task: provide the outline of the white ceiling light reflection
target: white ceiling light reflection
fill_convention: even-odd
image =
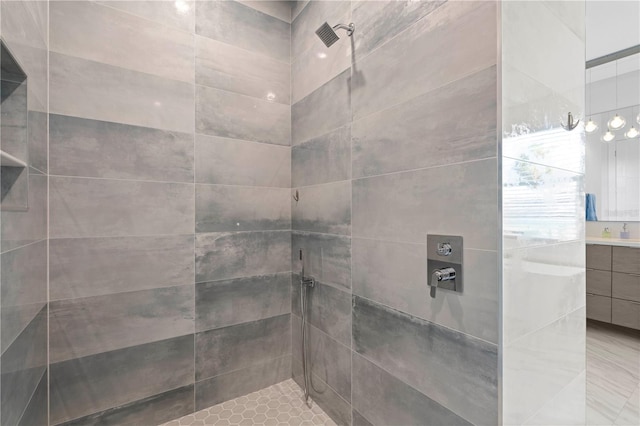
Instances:
[[[608,125],[610,129],[617,130],[623,128],[626,124],[626,120],[621,116],[617,114],[609,121]]]
[[[589,133],[591,133],[597,130],[598,129],[598,125],[591,119],[589,119],[589,120],[585,125],[585,131]]]
[[[625,134],[625,135],[628,139],[632,139],[638,137],[640,134],[640,133],[633,125]]]
[[[182,14],[186,14],[190,9],[190,6],[186,1],[182,0],[176,0],[174,4],[177,11]]]
[[[327,56],[328,55],[324,52],[318,52],[316,56],[321,59],[325,59]]]
[[[610,142],[615,139],[615,135],[609,130],[602,136],[602,140],[605,142]]]

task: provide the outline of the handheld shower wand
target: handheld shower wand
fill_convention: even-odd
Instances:
[[[306,332],[308,296],[308,289],[314,287],[315,283],[314,279],[310,277],[305,277],[303,255],[302,248],[299,251],[299,259],[301,263],[301,272],[300,283],[301,287],[300,292],[300,299],[301,321],[302,324],[301,335],[302,364],[304,383],[304,396],[305,402],[310,408],[310,403],[309,399],[310,393],[310,373],[308,370],[308,353]]]

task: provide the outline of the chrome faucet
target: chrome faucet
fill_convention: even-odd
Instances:
[[[454,268],[449,267],[447,268],[437,269],[433,271],[431,279],[430,290],[430,294],[431,298],[436,298],[436,292],[439,282],[455,280],[456,276],[456,272]]]

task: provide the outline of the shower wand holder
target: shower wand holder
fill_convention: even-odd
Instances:
[[[430,296],[435,299],[437,290],[441,289],[449,291],[459,292],[463,292],[463,238],[460,236],[453,236],[430,234],[427,237],[427,265],[429,281],[427,284],[430,288]]]

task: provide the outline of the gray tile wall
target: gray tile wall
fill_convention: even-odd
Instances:
[[[187,1],[177,9],[173,2],[143,1],[57,1],[51,3],[50,91],[51,95],[50,146],[50,296],[51,424],[157,424],[288,378],[291,370],[291,271],[290,30],[290,6],[285,2]]]
[[[47,88],[48,82],[47,58],[48,40],[48,5],[46,1],[13,1],[1,0],[0,5],[0,33],[2,39],[28,76],[28,81],[22,102],[26,102],[26,115],[20,115],[22,139],[11,139],[12,132],[7,127],[12,118],[6,104],[2,104],[2,140],[0,148],[9,152],[28,163],[28,169],[22,170],[20,176],[28,186],[28,207],[21,211],[5,210],[5,201],[14,195],[10,191],[5,198],[4,181],[10,177],[10,169],[2,167],[0,179],[3,183],[3,205],[0,218],[0,424],[42,425],[48,423],[47,317],[48,313],[47,292],[47,223],[48,141],[47,132],[48,110]]]
[[[301,384],[299,249],[304,251],[305,271],[319,282],[309,293],[309,333],[312,397],[338,424],[498,424],[498,282],[497,41],[497,10],[494,2],[297,1],[292,24],[292,191],[301,199],[292,202],[292,325],[293,377]],[[440,291],[435,301],[428,296],[426,261],[426,233],[462,235],[465,241],[465,275],[469,278],[463,294]],[[357,29],[352,39],[344,37],[327,50],[313,33],[326,19],[331,24],[354,21]],[[461,389],[482,397],[473,401],[461,394]]]

